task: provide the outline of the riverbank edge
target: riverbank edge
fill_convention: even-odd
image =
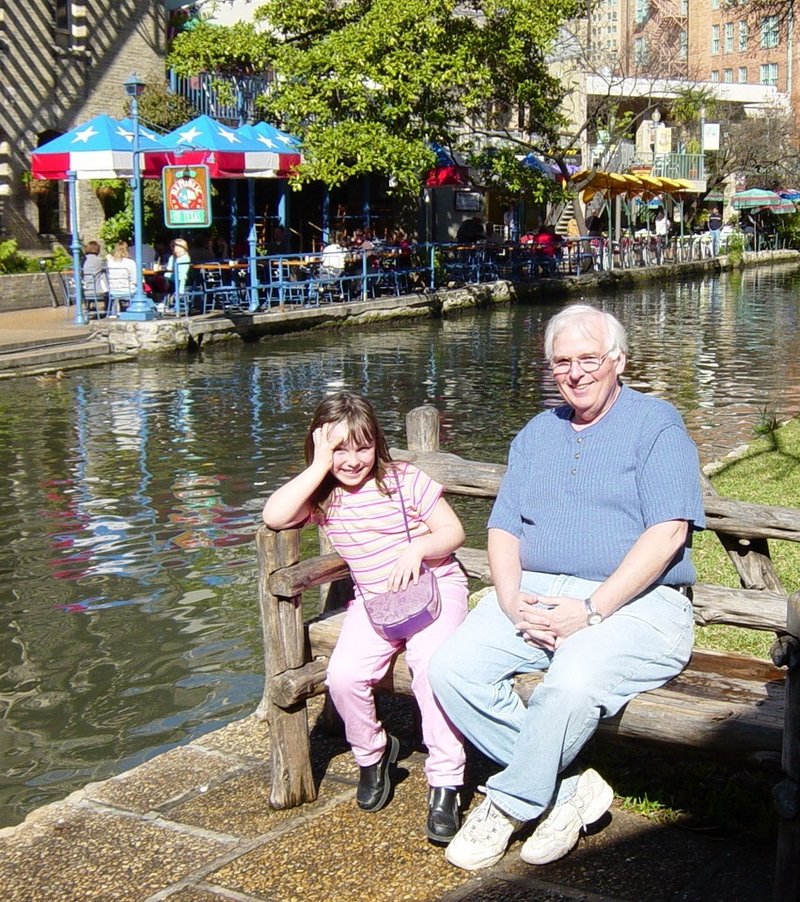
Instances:
[[[534,301],[545,296],[549,299],[580,293],[617,290],[654,281],[685,278],[701,273],[715,273],[736,268],[730,257],[722,256],[717,258],[633,269],[618,269],[518,282],[502,281],[427,291],[416,294],[326,305],[322,307],[294,309],[288,306],[276,307],[266,312],[215,314],[206,317],[138,322],[103,320],[89,323],[93,339],[107,341],[112,354],[160,353],[183,350],[196,350],[205,345],[237,339],[252,343],[276,335],[326,328],[354,327],[413,317],[445,317],[458,311],[514,302]],[[741,259],[741,266],[800,263],[800,250],[746,252]]]

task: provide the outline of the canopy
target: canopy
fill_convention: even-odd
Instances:
[[[781,197],[787,200],[794,202],[800,201],[800,192],[796,189],[788,188],[790,189],[785,189],[778,192]]]
[[[161,138],[161,149],[167,151],[171,165],[207,165],[211,178],[245,178],[249,176],[275,176],[274,155],[267,152],[263,146],[254,139],[245,136],[206,115],[201,115]],[[160,175],[161,164],[146,154],[144,175],[152,177]]]
[[[783,200],[777,193],[764,189],[755,188],[734,193],[731,198],[731,204],[734,210],[768,209],[780,206]]]
[[[74,171],[79,180],[122,178],[131,178],[133,166],[133,130],[129,120],[118,121],[107,115],[101,115],[37,148],[31,155],[31,171],[34,178],[66,180],[68,171]],[[146,129],[140,129],[140,148],[145,151],[163,152],[164,148],[155,134]]]
[[[641,196],[651,197],[663,193],[680,193],[692,191],[692,184],[684,180],[640,174],[606,172],[599,170],[582,170],[571,177],[572,185],[581,185],[584,200],[588,201],[598,193],[606,194],[611,197],[625,195],[630,197]]]
[[[769,209],[773,214],[784,215],[793,214],[797,212],[797,206],[789,200],[784,199],[779,205],[770,207]]]
[[[256,142],[260,147],[258,154],[245,150],[247,170],[256,169],[256,163],[251,164],[251,156],[256,162],[259,155],[268,157],[270,164],[268,168],[272,170],[274,174],[287,174],[303,162],[299,147],[299,140],[295,137],[266,122],[245,125],[236,130],[237,134],[242,136],[249,142]]]
[[[436,166],[428,172],[425,183],[426,187],[454,186],[459,187],[469,186],[470,181],[468,168],[463,158],[455,152],[450,151],[437,142],[430,142],[430,147],[436,155]]]

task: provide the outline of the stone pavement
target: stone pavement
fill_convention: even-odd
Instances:
[[[567,858],[543,868],[526,865],[518,858],[519,839],[496,867],[472,874],[449,867],[440,848],[425,841],[423,828],[426,794],[422,752],[413,748],[413,718],[408,700],[389,699],[384,719],[402,741],[393,800],[380,813],[364,814],[354,803],[357,769],[343,741],[312,732],[313,761],[320,788],[318,801],[293,810],[270,810],[269,732],[252,716],[158,756],[123,775],[90,786],[31,814],[23,824],[0,831],[0,896],[4,902],[72,902],[78,900],[209,902],[213,900],[287,902],[313,899],[322,902],[435,902],[504,902],[585,900],[589,902],[665,902],[675,900],[758,902],[771,899],[772,850],[689,830],[665,827],[622,810],[616,801],[609,816]],[[473,752],[468,760],[468,804],[481,799],[473,790],[489,775],[489,764]]]
[[[41,307],[12,311],[0,312],[0,349],[7,350],[33,343],[41,344],[57,339],[69,339],[78,340],[89,337],[91,330],[90,326],[75,326],[74,321],[74,310],[61,307]]]

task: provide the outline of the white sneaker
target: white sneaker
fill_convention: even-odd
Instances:
[[[491,802],[488,796],[470,815],[445,850],[445,857],[453,865],[466,870],[475,870],[493,865],[503,857],[512,834],[518,830],[524,823],[503,812]]]
[[[567,801],[554,807],[543,816],[534,832],[523,845],[520,854],[521,859],[529,864],[542,865],[559,859],[570,852],[577,842],[582,829],[600,819],[612,804],[614,796],[613,788],[593,769],[589,769],[580,774],[574,796]]]

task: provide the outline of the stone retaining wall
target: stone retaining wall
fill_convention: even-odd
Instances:
[[[40,272],[4,275],[0,275],[0,312],[7,312],[52,306],[52,296],[48,287],[47,274]],[[59,304],[64,303],[57,274],[50,274],[51,282]]]

